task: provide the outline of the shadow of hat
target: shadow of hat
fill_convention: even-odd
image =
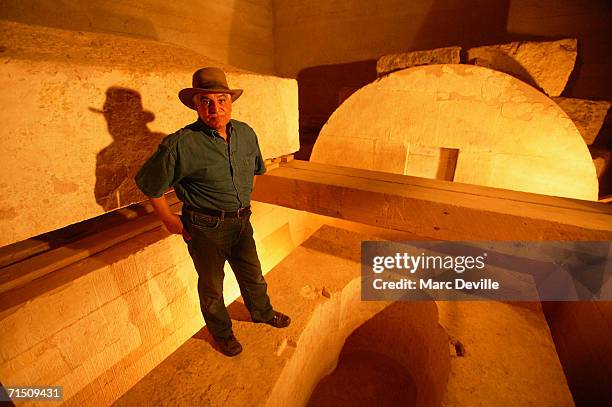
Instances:
[[[244,91],[241,89],[230,89],[228,85],[225,73],[221,69],[213,67],[206,67],[198,70],[193,74],[192,81],[192,87],[183,89],[179,92],[178,96],[182,103],[191,109],[195,109],[193,98],[196,94],[205,93],[226,93],[231,95],[233,101],[239,98]]]
[[[119,115],[123,117],[130,117],[142,122],[147,123],[151,122],[155,119],[155,115],[151,112],[143,109],[141,95],[135,90],[126,88],[113,86],[106,90],[106,99],[102,110],[90,107],[89,110],[96,113],[103,113],[107,118],[111,115]]]

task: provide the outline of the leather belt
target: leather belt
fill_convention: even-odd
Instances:
[[[218,217],[222,220],[225,218],[239,218],[247,215],[251,213],[250,206],[244,208],[240,208],[235,211],[227,211],[210,209],[202,208],[196,208],[188,205],[184,205],[184,208],[189,211],[200,213],[212,216]]]

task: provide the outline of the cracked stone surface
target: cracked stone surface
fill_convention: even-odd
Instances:
[[[608,101],[594,101],[582,99],[559,97],[552,98],[573,121],[580,133],[583,137],[587,145],[591,145],[603,129],[606,117],[610,108],[611,103]]]
[[[596,200],[598,191],[597,179],[592,159],[584,140],[567,114],[547,96],[512,76],[483,67],[467,65],[428,65],[394,72],[358,90],[335,111],[321,131],[311,155],[312,162],[388,172],[436,179],[447,170],[444,151],[456,150],[453,181],[549,195]]]
[[[394,71],[422,65],[439,64],[459,64],[461,47],[454,46],[421,51],[415,51],[403,53],[385,55],[378,59],[376,68],[378,77]]]
[[[577,39],[563,39],[556,41],[527,41],[477,47],[468,50],[468,62],[510,74],[542,90],[549,96],[560,96],[565,88],[570,75],[574,68],[577,55]]]

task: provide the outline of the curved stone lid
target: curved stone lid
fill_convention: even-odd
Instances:
[[[596,200],[598,189],[595,169],[585,142],[569,117],[548,97],[527,84],[506,74],[481,67],[466,65],[428,65],[397,71],[358,90],[334,112],[322,130],[312,152],[311,161],[330,164],[460,182],[549,195]],[[449,176],[445,164],[454,158]]]

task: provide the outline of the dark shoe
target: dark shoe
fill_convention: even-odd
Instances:
[[[224,355],[229,356],[235,356],[242,352],[242,347],[240,343],[233,334],[230,338],[214,338],[214,339],[220,350]]]
[[[269,320],[264,322],[265,323],[272,326],[276,328],[284,328],[290,325],[291,320],[290,317],[280,312],[276,311],[274,311],[274,315],[272,319]]]

